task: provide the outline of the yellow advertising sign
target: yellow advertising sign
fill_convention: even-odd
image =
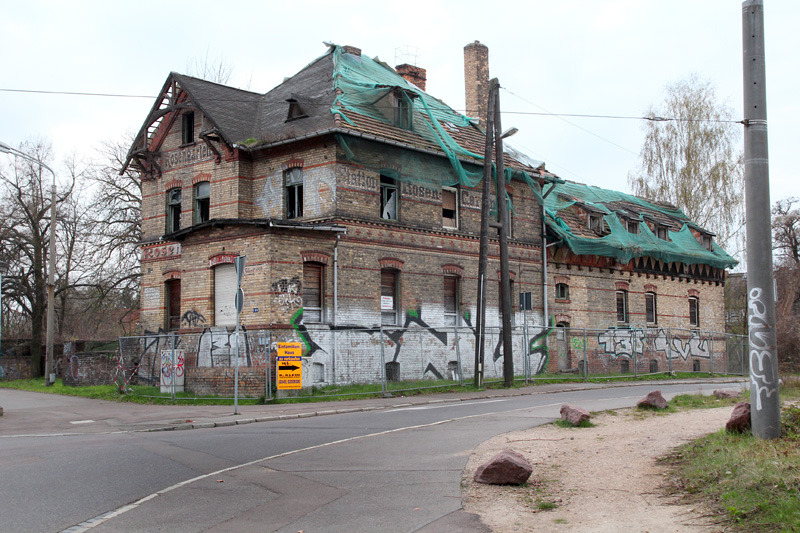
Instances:
[[[278,343],[277,348],[277,389],[284,390],[302,389],[302,344],[298,342],[294,343]]]

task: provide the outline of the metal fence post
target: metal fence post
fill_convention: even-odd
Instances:
[[[381,375],[382,377],[381,382],[382,392],[385,393],[388,388],[387,380],[385,359],[384,338],[384,333],[382,323],[379,328],[380,334],[380,344],[381,366]]]
[[[455,348],[457,359],[457,370],[459,378],[459,385],[463,387],[463,379],[462,364],[461,360],[459,344],[458,327],[454,325],[455,344]]]
[[[176,371],[176,364],[175,349],[176,345],[175,340],[175,335],[173,332],[171,335],[171,374],[172,378],[171,389],[171,398],[173,402],[175,399],[175,393]]]
[[[713,377],[714,370],[713,372],[713,358],[714,352],[713,347],[714,333],[713,331],[709,333],[710,337],[710,373]]]
[[[672,341],[671,328],[667,328],[667,354],[670,374],[673,372],[672,353]]]
[[[635,329],[631,329],[632,343],[632,347],[634,367],[634,377],[638,377],[638,366],[636,346],[636,340]]]
[[[587,349],[587,345],[586,328],[583,328],[583,352],[584,370],[584,380],[588,380],[588,368]]]

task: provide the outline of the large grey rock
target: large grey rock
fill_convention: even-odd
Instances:
[[[721,390],[714,390],[713,395],[718,399],[725,399],[736,398],[740,396],[740,391],[729,389],[723,389]]]
[[[473,478],[477,482],[487,484],[503,485],[514,484],[518,485],[526,482],[532,473],[532,465],[519,453],[509,448],[498,453],[487,462],[480,466],[476,471]]]
[[[561,407],[560,412],[562,420],[569,422],[572,426],[577,426],[583,422],[588,421],[591,417],[590,413],[585,409],[581,407],[564,404]]]
[[[735,405],[730,418],[725,427],[727,432],[743,433],[751,428],[751,407],[749,402],[744,401],[738,403]]]
[[[651,392],[644,398],[638,402],[637,407],[644,408],[652,408],[661,410],[666,409],[669,405],[667,401],[664,398],[659,390]]]

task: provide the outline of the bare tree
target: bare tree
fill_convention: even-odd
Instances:
[[[776,304],[776,325],[779,354],[781,365],[789,370],[796,371],[800,365],[800,323],[797,319],[800,315],[800,209],[795,205],[800,201],[796,198],[788,198],[776,202],[772,209],[772,222],[773,244],[776,268],[775,273],[778,297]]]
[[[209,58],[209,49],[207,48],[205,56],[202,59],[194,58],[191,63],[187,65],[187,73],[192,76],[200,78],[220,84],[227,84],[231,77],[233,72],[233,66],[229,64],[224,56],[215,59]]]
[[[51,198],[49,192],[50,176],[41,164],[22,158],[17,158],[12,166],[0,168],[0,196],[2,200],[2,212],[0,218],[0,234],[3,244],[0,250],[0,258],[10,265],[3,284],[4,298],[15,311],[30,320],[31,342],[30,351],[32,356],[31,367],[32,375],[41,376],[40,356],[43,337],[47,287],[47,252],[50,235],[50,212]],[[52,147],[44,141],[22,143],[19,150],[30,155],[37,161],[46,162],[52,158]],[[61,207],[72,191],[75,182],[73,174],[71,183],[67,189],[62,188],[57,198],[57,210]],[[64,258],[61,257],[57,271],[56,288],[64,288]]]
[[[645,138],[640,154],[639,168],[628,175],[628,182],[635,194],[653,200],[666,201],[677,206],[693,221],[717,235],[717,242],[734,254],[741,251],[742,240],[734,237],[742,235],[743,219],[743,157],[739,147],[740,129],[733,119],[733,110],[718,101],[713,83],[693,76],[667,86],[665,100],[659,108],[651,106],[645,114],[651,119],[644,124]]]

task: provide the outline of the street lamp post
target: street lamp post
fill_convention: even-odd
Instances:
[[[48,279],[47,329],[46,340],[45,382],[48,387],[54,383],[53,367],[54,355],[54,291],[55,283],[54,279],[55,267],[56,215],[56,176],[54,171],[47,165],[30,155],[20,151],[0,141],[0,153],[7,153],[21,157],[35,163],[49,171],[53,177],[51,192],[51,210]]]
[[[2,358],[2,348],[1,350],[2,340],[2,277],[6,274],[8,267],[8,263],[4,261],[0,261],[0,358]]]

